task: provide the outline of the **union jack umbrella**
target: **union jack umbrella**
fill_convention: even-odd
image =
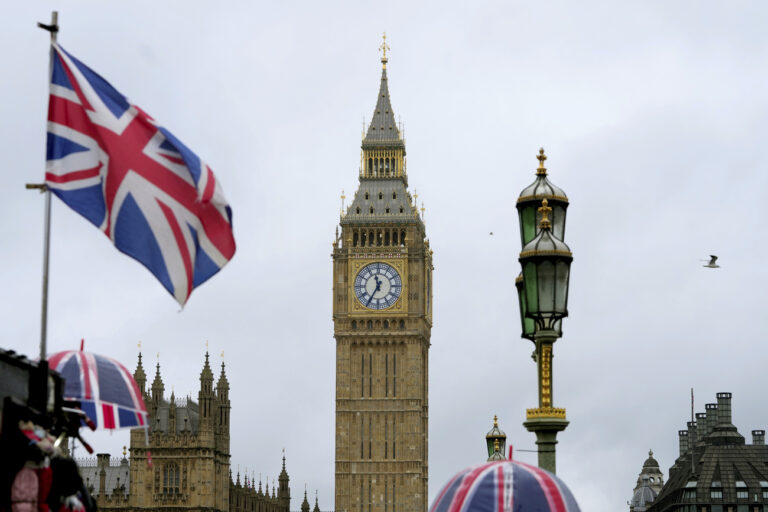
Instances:
[[[429,512],[581,512],[571,492],[559,478],[545,470],[517,461],[506,460],[487,463],[466,469],[455,476],[443,487],[431,507]]]
[[[232,213],[220,186],[209,166],[172,134],[126,98],[105,80],[54,42],[52,52],[47,141],[46,185],[60,199],[103,231],[119,250],[144,264],[180,304],[184,305],[193,290],[220,270],[234,255],[235,243],[232,231]]]
[[[139,389],[131,373],[119,362],[111,358],[82,351],[62,351],[49,356],[48,361],[50,368],[58,372],[65,381],[64,398],[80,401],[83,412],[100,428],[108,429],[148,427],[147,411]]]

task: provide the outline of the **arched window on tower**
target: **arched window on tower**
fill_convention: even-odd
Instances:
[[[392,245],[397,245],[398,243],[398,233],[396,229],[392,234]],[[401,212],[402,214],[402,211]]]
[[[356,229],[353,234],[353,246],[357,246],[358,244],[358,239],[359,237],[358,232]]]
[[[405,246],[406,233],[405,230],[401,230],[400,237],[400,244],[401,246]]]
[[[390,160],[388,157],[385,161],[385,175],[388,176],[389,176],[390,172]]]
[[[374,246],[374,233],[373,231],[369,231],[369,246],[372,247]]]
[[[368,160],[368,165],[367,169],[368,173],[367,172],[368,176],[372,176],[373,172],[373,160],[374,159],[370,158]]]
[[[367,240],[366,236],[366,232],[364,230],[361,234],[361,246],[365,246],[366,244],[366,240]]]
[[[390,244],[390,234],[389,230],[385,232],[384,243],[384,245],[389,246]]]
[[[165,465],[163,477],[163,494],[170,495],[179,494],[179,481],[180,477],[178,465],[174,463],[170,463]]]

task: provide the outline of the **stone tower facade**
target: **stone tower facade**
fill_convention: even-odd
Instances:
[[[428,359],[432,322],[432,256],[423,221],[408,189],[404,141],[394,117],[388,90],[386,44],[383,44],[381,83],[373,117],[363,140],[358,189],[352,202],[340,219],[341,233],[333,243],[333,315],[337,354],[336,371],[335,510],[341,512],[425,512],[428,508]]]
[[[146,379],[140,357],[135,377],[148,409],[150,421],[149,446],[145,444],[145,432],[139,428],[131,432],[131,459],[135,461],[147,460],[147,451],[151,454],[152,465],[145,463],[131,464],[131,490],[129,500],[129,508],[189,510],[228,511],[230,486],[230,414],[229,387],[223,362],[220,375],[214,388],[214,376],[209,363],[209,356],[206,351],[204,365],[200,375],[200,387],[197,403],[190,399],[177,399],[172,391],[169,401],[164,398],[164,387],[158,363],[150,393],[146,391]]]

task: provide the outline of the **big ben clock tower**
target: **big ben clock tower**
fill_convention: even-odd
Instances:
[[[432,321],[432,256],[423,221],[407,188],[405,145],[390,104],[386,66],[388,48],[385,40],[381,47],[382,76],[374,113],[363,142],[358,188],[351,204],[341,215],[341,230],[333,245],[333,321],[337,348],[336,369],[336,426],[335,511],[340,512],[426,512],[428,508],[428,358]]]

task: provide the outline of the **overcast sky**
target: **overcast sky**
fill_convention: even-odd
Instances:
[[[43,198],[23,185],[43,179],[49,36],[34,26],[60,9],[60,43],[175,134],[212,166],[233,209],[237,252],[231,264],[193,293],[184,311],[147,270],[115,249],[104,235],[56,199],[53,204],[49,334],[49,351],[75,349],[84,336],[87,349],[117,358],[134,370],[139,340],[151,376],[158,351],[167,393],[197,395],[206,339],[217,371],[224,352],[232,399],[231,467],[277,477],[284,446],[293,495],[292,509],[298,509],[305,482],[324,510],[333,509],[335,344],[331,316],[331,249],[343,189],[349,199],[356,189],[363,118],[371,119],[382,68],[377,50],[385,30],[391,50],[388,70],[392,106],[405,125],[410,188],[424,201],[426,228],[434,254],[434,324],[430,354],[429,501],[456,471],[485,459],[484,437],[495,413],[516,450],[534,450],[534,436],[522,427],[526,407],[536,406],[536,375],[529,342],[521,339],[514,283],[520,247],[515,202],[520,191],[533,181],[538,148],[546,148],[550,178],[570,196],[566,240],[574,253],[568,318],[554,350],[555,406],[566,407],[570,426],[558,438],[558,471],[585,511],[623,511],[650,447],[666,475],[677,454],[677,432],[690,416],[690,387],[695,387],[698,412],[721,391],[733,392],[733,417],[742,434],[768,425],[765,391],[766,219],[768,215],[765,143],[768,132],[768,5],[758,2],[681,1],[583,2],[229,2],[17,2],[0,17],[0,38],[6,51],[0,81],[0,148],[4,163],[0,225],[1,345],[34,356],[38,354]],[[118,452],[129,436],[86,434],[98,451]],[[720,270],[701,268],[709,254],[720,255]],[[535,453],[517,451],[516,458],[535,463]]]

